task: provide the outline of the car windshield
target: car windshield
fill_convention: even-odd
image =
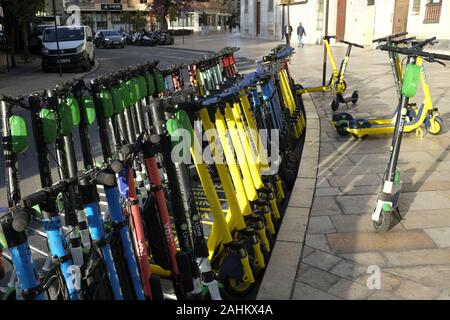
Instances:
[[[120,36],[120,34],[116,31],[103,31],[104,36]]]
[[[68,41],[83,40],[84,38],[84,28],[59,28],[57,29],[58,35],[58,41]],[[56,40],[56,33],[54,28],[47,28],[44,32],[43,42],[55,42]]]

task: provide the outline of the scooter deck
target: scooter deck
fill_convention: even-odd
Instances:
[[[367,135],[382,134],[389,134],[395,132],[395,124],[371,124],[366,122],[365,125],[369,124],[371,127],[359,128],[355,128],[347,127],[346,130],[350,133],[359,137]],[[403,132],[408,133],[413,131],[420,127],[425,121],[427,113],[423,105],[422,105],[416,117],[411,121],[405,124]]]

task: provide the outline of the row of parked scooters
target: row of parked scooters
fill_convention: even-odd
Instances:
[[[157,30],[151,31],[147,31],[143,30],[145,31],[130,33],[123,33],[123,37],[126,44],[130,45],[145,46],[166,45],[170,45],[174,44],[174,35],[169,31],[163,31]]]
[[[401,188],[400,172],[397,167],[403,133],[415,132],[417,136],[423,137],[424,129],[431,135],[439,135],[443,129],[443,120],[439,115],[438,109],[433,103],[425,69],[425,62],[444,64],[441,60],[450,60],[450,55],[438,54],[424,51],[425,47],[435,45],[436,37],[418,41],[415,37],[407,37],[407,31],[372,40],[378,45],[377,49],[387,52],[392,72],[398,99],[392,113],[382,116],[365,118],[352,116],[350,112],[336,112],[341,104],[346,104],[349,110],[349,103],[356,104],[358,99],[358,92],[354,91],[350,96],[344,96],[347,86],[344,78],[352,47],[363,47],[356,44],[344,41],[347,46],[347,52],[338,70],[328,41],[334,36],[325,37],[324,42],[333,68],[333,72],[328,85],[309,88],[298,86],[296,94],[302,94],[310,92],[331,92],[333,96],[331,107],[333,113],[331,122],[340,136],[352,136],[357,139],[361,139],[369,135],[393,134],[388,164],[372,217],[374,227],[377,232],[385,232],[391,229],[401,218],[398,206]],[[416,95],[420,82],[423,95],[422,104],[411,101]]]
[[[243,76],[238,73],[234,57],[235,48],[229,48],[186,65],[176,65],[160,70],[157,61],[148,62],[94,79],[89,83],[76,79],[44,91],[17,98],[5,96],[1,97],[2,142],[9,209],[0,216],[0,246],[3,258],[13,267],[8,287],[2,289],[3,299],[118,299],[223,299],[249,294],[267,266],[284,210],[284,204],[295,181],[306,123],[302,99],[295,92],[287,62],[294,50],[280,45],[263,58],[255,72]],[[21,195],[18,156],[27,150],[29,139],[33,139],[42,188],[32,194]],[[46,239],[45,265],[38,271],[28,236],[37,235]],[[21,108],[30,111],[31,136],[24,117],[19,115]],[[51,168],[53,162],[59,175],[55,183]],[[96,159],[95,151],[101,149],[101,160]],[[89,134],[94,128],[98,135]],[[74,151],[79,147],[82,155]],[[83,168],[77,166],[82,160]]]

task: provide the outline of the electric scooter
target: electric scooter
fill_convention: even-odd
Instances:
[[[359,97],[358,91],[354,91],[351,96],[345,97],[343,95],[347,89],[347,85],[344,79],[351,52],[353,46],[360,48],[364,48],[364,46],[343,40],[342,43],[347,44],[346,54],[341,62],[339,70],[337,68],[330,44],[330,39],[336,39],[336,36],[330,36],[332,35],[323,37],[324,42],[333,70],[331,77],[327,85],[324,86],[310,87],[305,88],[300,85],[297,86],[297,96],[305,93],[320,92],[333,92],[335,95],[331,104],[331,110],[336,111],[341,103],[345,103],[348,108],[348,103],[356,104]]]
[[[424,95],[423,104],[418,109],[413,103],[409,103],[407,113],[406,121],[404,128],[404,132],[409,132],[416,131],[416,134],[422,136],[421,124],[425,124],[426,129],[430,134],[437,135],[442,131],[443,121],[439,115],[438,110],[433,104],[422,58],[418,57],[416,64],[421,68],[420,78]],[[333,116],[332,124],[334,124],[338,134],[344,136],[351,134],[356,138],[361,138],[366,136],[376,134],[389,134],[395,132],[395,122],[397,115],[396,111],[386,117],[372,118],[353,118],[349,113],[341,113]],[[390,53],[390,59],[396,85],[397,92],[400,92],[402,71],[399,57],[394,53]],[[422,42],[414,44],[413,38],[401,40],[389,40],[388,45],[394,45],[396,46],[410,42],[412,46],[420,49],[427,45],[431,45],[435,44],[435,36]]]
[[[450,55],[432,53],[421,50],[422,45],[430,40],[417,44],[414,48],[402,48],[386,45],[381,45],[380,49],[384,51],[391,51],[408,56],[406,69],[404,74],[401,95],[401,99],[397,112],[399,116],[396,118],[395,129],[392,139],[389,158],[388,166],[383,178],[382,189],[378,195],[376,206],[372,214],[373,226],[377,232],[386,232],[392,227],[395,219],[400,219],[400,215],[398,206],[401,189],[400,173],[397,166],[404,129],[406,122],[407,112],[410,98],[415,96],[420,79],[421,67],[418,63],[419,59],[431,62],[435,62],[442,63],[438,60],[450,60]]]

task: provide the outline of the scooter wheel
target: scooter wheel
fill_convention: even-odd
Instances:
[[[236,297],[242,297],[247,295],[255,286],[256,282],[252,283],[243,281],[244,280],[239,280],[233,277],[227,277],[223,282],[225,291],[230,295]]]
[[[337,98],[334,98],[331,104],[331,108],[334,113],[339,107],[339,102]]]
[[[358,91],[354,91],[352,95],[352,103],[355,104],[357,103],[359,96]]]
[[[399,214],[399,210],[397,208],[392,211],[382,211],[380,214],[379,220],[377,221],[373,221],[373,225],[375,229],[376,232],[381,233],[387,232],[394,226],[394,222]]]
[[[436,117],[432,123],[432,121],[428,121],[429,125],[426,125],[426,128],[429,133],[433,135],[439,135],[442,131],[443,126],[443,122],[442,118],[438,117]]]
[[[343,124],[338,125],[335,127],[337,132],[340,136],[348,136],[349,134],[349,132],[345,129],[348,127],[346,123],[341,123]]]

